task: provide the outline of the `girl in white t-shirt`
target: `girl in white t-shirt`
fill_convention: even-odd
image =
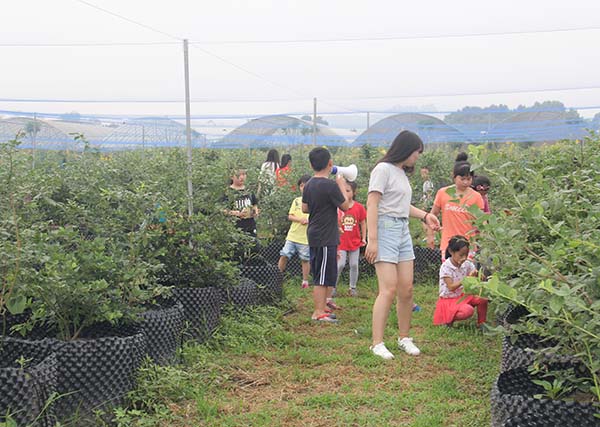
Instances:
[[[398,324],[398,348],[411,355],[421,354],[409,334],[413,308],[413,267],[414,253],[408,225],[408,217],[415,217],[424,221],[435,230],[439,230],[440,226],[437,217],[411,205],[412,191],[406,173],[412,171],[423,149],[423,142],[417,134],[409,131],[402,131],[397,135],[388,151],[373,169],[370,177],[367,202],[367,230],[368,236],[365,257],[369,263],[374,263],[378,282],[378,294],[373,306],[372,325],[372,353],[386,360],[394,358],[383,342],[384,331],[392,304],[396,301]]]
[[[465,237],[458,234],[450,238],[446,251],[445,260],[440,268],[439,277],[439,298],[437,302],[433,318],[433,324],[452,326],[454,321],[470,319],[473,315],[475,306],[477,308],[478,318],[478,326],[482,325],[486,320],[488,300],[474,295],[465,295],[462,282],[466,276],[477,276],[477,271],[473,263],[468,259],[469,251],[469,240]]]

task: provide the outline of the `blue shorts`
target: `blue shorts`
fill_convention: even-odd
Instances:
[[[392,217],[387,215],[383,215],[378,218],[378,253],[375,262],[387,262],[396,264],[400,262],[409,261],[415,259],[413,248],[412,240],[409,229],[408,218],[404,218]]]
[[[310,247],[310,268],[313,280],[313,284],[317,286],[322,286],[335,287],[337,280],[337,244],[336,246],[314,247]]]
[[[290,258],[297,253],[299,257],[302,261],[310,261],[310,250],[308,245],[290,241],[286,239],[284,246],[280,251],[280,255],[285,257]]]

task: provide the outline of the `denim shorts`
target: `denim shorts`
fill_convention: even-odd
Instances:
[[[413,248],[412,240],[409,229],[408,219],[383,215],[378,218],[378,252],[375,262],[387,262],[396,264],[400,262],[409,261],[415,259]]]
[[[280,251],[280,255],[285,257],[290,258],[297,253],[299,257],[302,261],[310,261],[310,249],[308,245],[303,244],[286,240],[284,246]]]

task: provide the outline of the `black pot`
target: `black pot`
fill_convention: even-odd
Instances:
[[[57,363],[56,354],[47,352],[49,345],[38,346],[33,342],[17,338],[7,337],[0,337],[0,421],[7,421],[1,417],[8,413],[18,425],[48,427],[55,426],[54,407],[48,399],[56,392],[57,372]],[[23,368],[16,361],[21,358],[26,359],[26,364]]]
[[[562,363],[575,362],[573,357],[557,354],[553,349],[557,343],[553,340],[544,340],[539,335],[531,334],[522,334],[518,336],[513,344],[510,337],[507,336],[503,338],[502,349],[501,368],[501,372],[520,367],[526,367],[530,366],[537,360],[548,363]]]
[[[160,365],[167,365],[175,362],[176,352],[181,343],[182,335],[184,324],[184,309],[180,301],[164,303],[161,307],[144,312],[141,316],[140,327],[144,333],[146,338],[146,352],[153,362]]]
[[[530,313],[524,306],[518,305],[509,304],[506,310],[497,317],[497,323],[503,326],[508,329],[525,317]]]
[[[68,419],[75,414],[78,424],[84,424],[84,420],[93,420],[93,412],[98,409],[102,409],[109,413],[112,407],[124,404],[126,394],[134,388],[136,376],[146,350],[145,336],[141,330],[135,327],[115,327],[105,324],[99,324],[85,331],[79,339],[67,342],[57,341],[58,376],[57,391],[63,396],[56,401],[56,412],[59,419]],[[89,421],[90,426],[94,421]]]
[[[21,340],[35,355],[46,357],[53,353],[56,358],[56,390],[58,397],[54,404],[54,414],[59,421],[77,420],[77,425],[95,425],[94,410],[106,410],[107,414],[112,407],[122,405],[126,394],[134,388],[136,375],[145,352],[145,336],[137,327],[129,326],[115,327],[108,324],[98,324],[83,331],[77,340],[69,341],[62,341],[52,338],[37,340],[29,338]]]
[[[600,419],[593,417],[596,410],[592,404],[569,401],[533,398],[534,395],[543,393],[543,388],[533,383],[527,369],[523,367],[506,371],[501,373],[492,387],[491,396],[491,411],[492,427],[501,427],[510,422],[512,426],[527,426],[528,420],[545,420],[545,426],[575,427],[598,427]]]
[[[221,293],[219,289],[214,287],[208,287],[206,288],[172,288],[173,296],[183,305],[184,317],[186,325],[184,327],[184,339],[191,339],[202,342],[209,338],[213,333],[219,323],[221,314]]]
[[[241,277],[249,279],[257,284],[259,294],[256,302],[262,304],[270,304],[280,301],[283,297],[283,275],[279,270],[277,266],[265,262],[261,264],[240,266]]]
[[[230,304],[237,308],[243,309],[247,307],[256,305],[259,303],[260,293],[258,285],[252,280],[242,276],[238,285],[220,290],[223,304]]]

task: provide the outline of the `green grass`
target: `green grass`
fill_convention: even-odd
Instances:
[[[376,292],[376,279],[370,278],[359,281],[360,298],[339,297],[337,301],[344,308],[338,315],[340,322],[337,326],[311,323],[311,295],[294,281],[286,284],[287,301],[279,307],[259,307],[244,313],[227,313],[214,337],[203,345],[185,345],[181,352],[183,364],[173,367],[148,366],[143,369],[139,387],[133,394],[131,408],[119,411],[119,425],[126,426],[369,426],[394,425],[419,426],[474,426],[489,425],[489,389],[498,372],[501,345],[499,338],[484,335],[476,329],[474,319],[452,329],[432,326],[432,314],[438,289],[433,283],[416,285],[415,299],[423,309],[413,315],[412,335],[423,353],[418,357],[411,357],[395,350],[395,314],[392,309],[386,334],[386,344],[397,355],[393,361],[379,360],[369,353],[371,308]]]

